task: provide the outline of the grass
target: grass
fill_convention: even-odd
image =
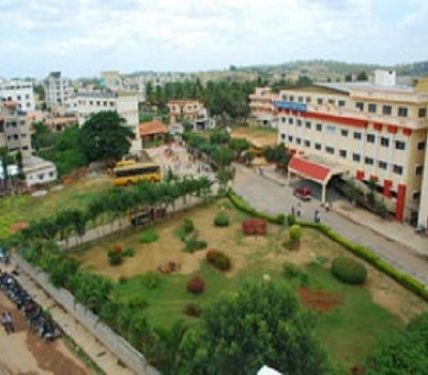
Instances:
[[[23,195],[12,197],[11,196],[0,198],[0,239],[4,238],[11,234],[10,229],[13,224],[20,221],[31,221],[36,220],[42,217],[50,216],[59,210],[70,208],[84,208],[101,191],[109,187],[110,183],[104,179],[88,179],[82,180],[72,184],[64,186],[64,189],[56,192],[49,192],[45,197],[32,197],[29,195]]]

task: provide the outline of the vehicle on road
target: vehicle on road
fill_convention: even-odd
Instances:
[[[311,200],[311,190],[307,187],[299,187],[294,190],[294,196],[303,201],[307,201]]]
[[[161,170],[160,165],[152,162],[138,162],[131,160],[124,160],[119,162],[118,162],[113,170],[113,184],[117,186],[124,186],[133,184],[143,180],[146,180],[154,182],[159,182],[161,179]]]

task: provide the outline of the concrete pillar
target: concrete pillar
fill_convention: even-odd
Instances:
[[[326,200],[326,191],[327,183],[324,183],[320,186],[322,186],[322,194],[321,203],[324,204],[325,204]]]

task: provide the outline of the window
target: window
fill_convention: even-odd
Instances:
[[[315,143],[315,149],[317,150],[321,150],[321,144],[319,143]]]
[[[424,165],[418,165],[417,167],[416,165],[415,171],[415,175],[422,175],[424,167],[422,166]]]
[[[367,134],[366,138],[368,143],[375,143],[375,138],[376,138],[374,134]]]
[[[93,105],[93,101],[91,100],[89,100],[89,105]]]
[[[287,99],[287,95],[283,95],[282,98],[282,99],[286,101]],[[262,95],[263,95],[263,94],[262,93]]]
[[[381,146],[385,147],[389,147],[389,138],[383,137],[382,138],[381,136],[380,141]]]
[[[38,174],[38,178],[39,180],[43,180],[44,178],[44,174]]]
[[[418,150],[424,150],[426,145],[425,141],[420,141],[422,142],[418,142],[417,147]]]
[[[311,142],[309,140],[305,140],[304,143],[305,147],[310,147],[311,146]]]
[[[401,117],[407,117],[408,115],[408,108],[406,107],[399,107],[398,110],[398,116]]]
[[[426,108],[419,108],[418,113],[418,117],[421,118],[425,118],[427,113]]]
[[[382,110],[383,115],[391,115],[392,111],[392,107],[389,105],[383,105]]]
[[[289,98],[289,101],[294,101],[294,96],[291,95]]]
[[[403,167],[398,165],[393,165],[393,171],[395,174],[402,175],[403,171]]]
[[[284,140],[286,139],[286,134],[282,133],[284,134],[281,134],[281,139]]]
[[[335,132],[335,126],[327,125],[326,128],[326,132],[329,134],[334,134]]]
[[[335,100],[334,99],[330,99],[329,98],[328,103],[334,105],[335,104]]]
[[[289,142],[293,142],[293,136],[288,136],[288,140]]]
[[[356,108],[360,110],[361,111],[365,110],[364,109],[364,103],[362,102],[357,102],[356,104]]]
[[[349,132],[347,131],[349,130],[343,129],[341,131],[341,136],[346,137],[347,137]]]
[[[340,107],[344,107],[346,104],[347,103],[343,100],[339,100],[338,102],[338,106]]]
[[[306,97],[306,102],[309,103],[311,102],[311,97]]]
[[[293,124],[293,118],[288,118],[288,122],[289,124]]]
[[[361,157],[360,154],[353,153],[353,161],[355,162],[359,162],[361,161]]]
[[[322,131],[322,125],[320,124],[316,124],[316,130],[318,131]]]
[[[405,150],[406,143],[404,141],[400,141],[399,140],[395,141],[395,148],[398,150]]]
[[[301,96],[298,97],[298,102],[304,103],[302,102],[304,102],[304,98]]]
[[[365,157],[364,161],[365,163],[365,164],[369,165],[373,165],[374,163],[374,159],[369,157]]]
[[[281,117],[283,118],[281,119],[284,124],[286,122],[286,118],[285,117]]]
[[[333,147],[329,146],[325,146],[327,147],[325,149],[328,154],[334,154],[335,151]]]
[[[339,156],[343,158],[346,158],[347,156],[347,151],[345,150],[339,150]]]
[[[379,161],[378,164],[379,168],[386,170],[387,168],[387,163],[383,161]]]
[[[297,121],[297,126],[300,127],[302,126],[302,122],[299,118]]]
[[[307,121],[305,124],[305,126],[307,129],[311,129],[311,122]]]
[[[363,135],[359,132],[354,132],[353,134],[353,138],[357,140],[361,140],[362,136]]]
[[[418,200],[420,200],[421,194],[421,193],[419,190],[418,192],[414,192],[413,195],[413,199],[417,201]]]
[[[301,138],[296,138],[296,142],[299,146],[301,143]]]
[[[376,104],[371,103],[369,104],[368,105],[368,112],[375,113],[376,111]]]
[[[324,104],[323,103],[323,99],[322,98],[318,98],[317,100],[317,104],[320,105]]]

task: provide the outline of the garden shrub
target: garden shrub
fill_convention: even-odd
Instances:
[[[291,241],[296,244],[300,243],[300,240],[302,236],[302,230],[300,225],[296,224],[292,225],[289,231],[289,236]]]
[[[287,222],[290,227],[294,225],[295,223],[296,225],[296,216],[292,214],[289,214],[287,217]]]
[[[266,221],[264,219],[256,218],[251,218],[243,221],[242,222],[242,229],[244,234],[249,235],[266,235],[266,231],[267,225]]]
[[[149,289],[155,289],[159,287],[162,281],[162,279],[160,275],[156,272],[151,271],[146,273],[142,276],[142,281],[145,286]]]
[[[79,268],[80,264],[76,259],[67,257],[57,262],[56,266],[51,269],[49,276],[49,280],[54,286],[59,287],[65,287],[70,276],[74,274]]]
[[[227,271],[231,269],[231,260],[229,256],[219,250],[211,249],[207,251],[206,256],[207,261],[211,264],[217,269],[221,271]]]
[[[214,225],[218,227],[225,227],[229,225],[229,220],[228,216],[224,213],[221,213],[215,217],[214,221]]]
[[[158,234],[155,230],[151,229],[145,229],[147,230],[143,231],[139,238],[139,242],[142,243],[151,243],[156,241],[159,239],[159,235]]]
[[[187,219],[184,219],[182,227],[185,233],[187,234],[191,233],[195,229],[193,221],[191,219],[185,218]]]
[[[186,243],[185,250],[187,252],[192,253],[198,250],[201,250],[207,247],[207,242],[203,240],[197,238],[197,236],[193,236],[191,237],[184,242]]]
[[[188,281],[187,286],[187,290],[192,293],[197,294],[202,294],[204,290],[204,281],[201,277],[197,276],[194,276]]]
[[[123,251],[122,255],[126,257],[133,257],[135,255],[135,251],[132,247],[128,247]]]
[[[194,303],[189,303],[187,304],[186,304],[183,310],[184,314],[194,317],[199,317],[201,314],[202,310],[200,306],[198,304]]]
[[[364,283],[367,277],[367,270],[365,266],[361,263],[356,261],[351,258],[347,257],[339,256],[334,259],[332,263],[331,271],[334,276],[339,280],[345,283],[355,285]]]
[[[121,245],[119,244],[115,244],[113,249],[115,253],[120,254],[121,254],[123,249]]]
[[[115,250],[109,250],[107,254],[109,262],[109,264],[114,266],[119,265],[122,263],[123,259],[123,257],[121,253],[119,253]]]

